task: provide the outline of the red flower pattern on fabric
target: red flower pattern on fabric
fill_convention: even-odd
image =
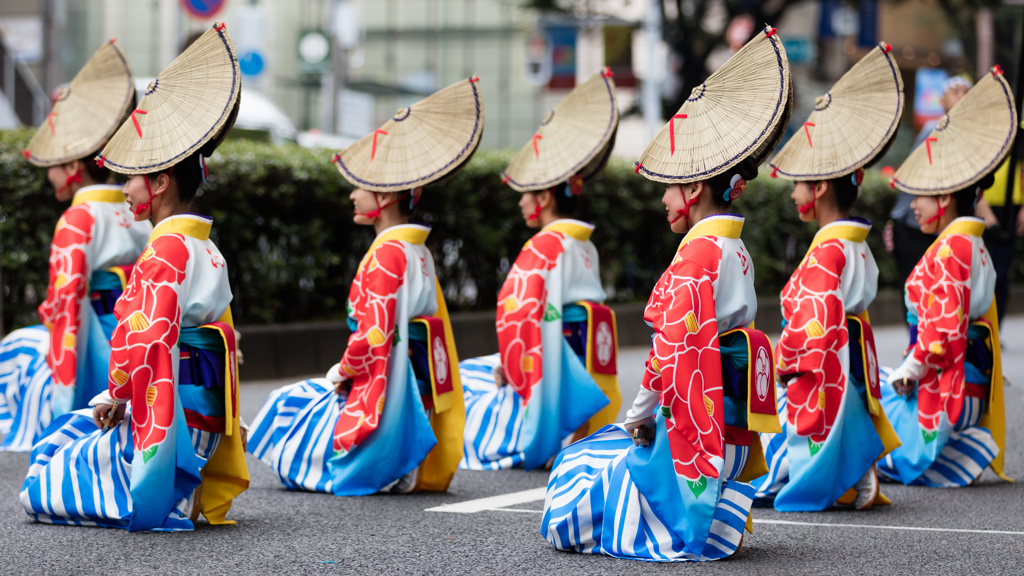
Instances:
[[[810,251],[785,286],[781,296],[783,314],[787,322],[776,348],[776,367],[779,378],[793,376],[787,387],[788,421],[800,436],[808,436],[812,442],[819,444],[825,441],[836,420],[847,383],[839,355],[849,341],[844,304],[841,297],[841,278],[846,262],[842,240],[832,239],[823,242]]]
[[[50,333],[50,347],[47,359],[56,386],[75,386],[77,370],[77,340],[80,321],[81,303],[86,295],[89,277],[86,247],[92,240],[92,233],[95,219],[87,203],[69,207],[58,221],[52,242],[49,263],[49,280],[46,300],[38,307],[38,314]]]
[[[938,429],[940,413],[945,412],[950,423],[956,423],[963,408],[964,392],[964,365],[970,309],[970,282],[973,247],[971,236],[964,234],[949,234],[935,243],[916,266],[906,284],[906,292],[918,315],[918,340],[911,352],[916,360],[926,365],[926,372],[919,382],[917,393],[920,425],[926,430],[931,431]]]
[[[179,304],[190,253],[183,237],[179,234],[167,234],[159,237],[151,243],[138,259],[127,288],[115,306],[114,312],[118,320],[111,342],[109,393],[121,402],[132,400],[132,432],[136,450],[143,452],[162,441],[173,422],[175,405],[174,361],[172,351],[179,339],[181,312]]]
[[[350,315],[357,321],[359,329],[350,336],[347,348],[341,361],[341,374],[352,379],[353,383],[348,398],[335,426],[333,448],[335,452],[345,452],[357,445],[378,426],[380,416],[383,412],[389,365],[396,325],[397,294],[405,279],[407,260],[403,242],[392,240],[380,244],[368,257],[366,263],[354,279],[349,296]]]
[[[718,478],[719,472],[712,460],[724,458],[724,414],[720,356],[713,284],[718,278],[722,250],[713,237],[701,237],[688,242],[680,251],[656,284],[645,311],[645,320],[654,327],[656,333],[642,383],[645,388],[661,392],[662,414],[667,409],[666,427],[675,471],[693,483],[703,477]]]
[[[543,375],[541,325],[547,313],[547,293],[546,284],[549,273],[555,268],[558,258],[564,250],[564,233],[553,231],[541,231],[524,245],[499,293],[496,325],[501,360],[506,380],[527,403],[530,399],[533,385],[541,381]]]

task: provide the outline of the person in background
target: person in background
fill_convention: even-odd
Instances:
[[[1009,153],[1018,127],[1013,95],[997,67],[988,74],[938,124],[927,155],[921,150],[913,151],[891,180],[893,186],[916,195],[911,206],[923,232],[939,233],[906,282],[905,301],[911,326],[909,348],[901,365],[892,370],[883,369],[882,405],[903,444],[878,463],[879,472],[903,484],[939,487],[962,487],[974,483],[989,466],[998,477],[1011,482],[1003,470],[1006,434],[998,321],[994,296],[996,274],[982,239],[985,223],[975,212],[983,191],[993,185],[992,172]]]
[[[398,112],[379,128],[336,155],[332,161],[352,187],[353,223],[373,228],[376,237],[359,264],[346,304],[350,334],[342,359],[322,378],[309,379],[274,390],[254,420],[250,451],[274,471],[285,488],[345,496],[447,490],[461,459],[465,413],[454,336],[431,252],[425,244],[432,228],[410,222],[425,186],[441,183],[454,176],[471,158],[479,145],[484,123],[484,105],[477,76],[454,84]]]
[[[903,286],[915,266],[935,239],[935,235],[923,233],[916,221],[910,206],[914,196],[904,191],[900,191],[886,227],[890,229],[899,278],[899,285]],[[972,83],[962,76],[952,76],[943,83],[943,92],[940,101],[944,110],[947,114],[972,87]],[[913,150],[925,142],[941,119],[934,119],[926,122],[914,140]]]
[[[31,165],[47,168],[47,178],[58,202],[71,202],[56,223],[49,256],[49,279],[45,300],[37,310],[43,324],[15,330],[0,342],[0,450],[29,452],[53,418],[87,407],[90,400],[107,387],[107,364],[111,353],[109,342],[115,327],[114,304],[125,288],[135,261],[144,249],[152,228],[149,222],[134,222],[120,185],[112,182],[110,169],[96,163],[93,158],[124,120],[135,99],[131,67],[115,39],[101,45],[66,88],[60,88],[52,109],[22,153]]]
[[[769,164],[773,176],[796,181],[792,195],[801,221],[817,223],[819,229],[808,251],[782,291],[783,329],[776,348],[777,397],[786,399],[780,410],[783,434],[761,436],[770,470],[765,478],[755,482],[759,503],[772,503],[778,511],[820,511],[836,505],[854,505],[858,510],[891,503],[879,491],[875,462],[900,444],[881,408],[877,359],[868,308],[877,294],[878,269],[866,239],[872,223],[851,215],[865,170],[885,154],[896,135],[904,106],[903,83],[889,44],[881,43],[848,71],[819,101],[804,125],[810,128],[805,135],[790,140]],[[854,142],[849,139],[850,132],[865,135]]]
[[[496,319],[499,353],[463,361],[459,368],[464,382],[467,413],[462,469],[494,470],[519,466],[531,469],[546,465],[567,442],[577,440],[615,421],[622,403],[616,373],[616,333],[614,312],[602,304],[607,297],[601,283],[599,253],[590,238],[595,226],[575,218],[584,199],[585,184],[600,175],[614,145],[619,116],[610,70],[605,70],[576,88],[552,111],[503,173],[502,181],[522,195],[519,204],[525,224],[538,232],[524,245],[499,293]]]
[[[1024,236],[1024,210],[1021,210],[1022,198],[1022,182],[1021,165],[1022,161],[1018,159],[1014,175],[1013,191],[1010,205],[1006,206],[1007,179],[1009,174],[1009,160],[1004,161],[994,175],[994,184],[985,190],[984,195],[977,208],[977,214],[986,220],[986,228],[983,235],[984,243],[990,254],[996,273],[995,297],[999,319],[1002,323],[1009,301],[1009,294],[1016,241],[1019,236]],[[1004,222],[1008,223],[1004,229]]]

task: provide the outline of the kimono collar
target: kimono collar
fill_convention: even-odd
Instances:
[[[678,253],[686,244],[695,239],[708,236],[723,237],[739,240],[744,221],[744,217],[739,215],[731,214],[716,214],[703,219],[690,229],[681,242],[677,250]]]
[[[573,219],[559,219],[545,226],[541,231],[551,231],[560,232],[581,242],[585,242],[589,240],[595,227],[593,224]]]
[[[965,234],[967,235],[981,237],[985,229],[985,224],[983,219],[971,216],[964,216],[956,219],[939,234],[937,241],[951,234]]]
[[[125,199],[121,185],[101,184],[83,187],[76,192],[72,201],[72,206],[76,206],[87,202],[124,203]]]
[[[378,235],[367,251],[358,268],[357,273],[361,272],[364,266],[368,261],[373,252],[382,244],[388,241],[393,240],[403,241],[416,245],[423,245],[431,230],[430,225],[414,224],[404,224],[387,228]]]
[[[148,243],[151,243],[161,236],[168,234],[182,234],[203,241],[209,240],[210,233],[212,226],[212,219],[201,215],[187,213],[169,217],[164,220],[154,229],[149,238]]]
[[[814,238],[808,252],[827,240],[838,239],[845,240],[856,243],[860,243],[865,241],[871,228],[871,224],[867,220],[859,218],[851,218],[838,220],[827,225],[821,228]]]

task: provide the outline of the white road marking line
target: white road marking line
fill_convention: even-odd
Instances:
[[[546,488],[535,489],[434,507],[425,510],[433,512],[461,513],[465,514],[489,511],[535,514],[543,514],[544,510],[511,509],[506,507],[545,500]],[[938,528],[905,526],[894,526],[805,522],[765,519],[754,519],[752,523],[757,524],[792,526],[827,527],[872,529],[983,534],[1016,535],[1024,535],[1024,532],[1012,531]]]
[[[1024,532],[991,530],[959,529],[921,527],[899,526],[864,525],[856,524],[818,523],[778,520],[754,519],[752,523],[757,524],[790,525],[797,526],[833,527],[848,528],[864,528],[871,529],[894,530],[944,532],[986,534],[1024,535]]]
[[[513,493],[449,504],[426,509],[425,511],[455,513],[473,513],[504,508],[510,506],[544,500],[547,488],[542,487],[534,489]]]

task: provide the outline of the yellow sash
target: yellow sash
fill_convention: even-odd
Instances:
[[[230,381],[230,374],[237,374],[237,359],[229,354],[225,354],[226,359],[225,406],[225,415],[226,429],[219,446],[202,471],[200,509],[211,525],[236,523],[225,519],[226,514],[230,510],[233,499],[248,488],[250,479],[245,458],[245,450],[242,445],[240,429],[239,416],[234,410],[235,402],[234,391]],[[230,306],[217,321],[234,328]]]
[[[586,357],[586,369],[600,389],[609,399],[609,404],[596,413],[583,425],[579,431],[586,435],[593,433],[605,426],[616,422],[622,403],[622,399],[617,374],[603,374],[594,370],[594,358],[596,342],[590,337],[594,333],[593,326],[593,311],[590,303],[585,301],[576,302],[585,308],[588,314],[588,321]],[[617,319],[614,311],[610,309],[612,321],[612,329],[614,336],[615,354],[616,362],[618,358],[618,346]]]

